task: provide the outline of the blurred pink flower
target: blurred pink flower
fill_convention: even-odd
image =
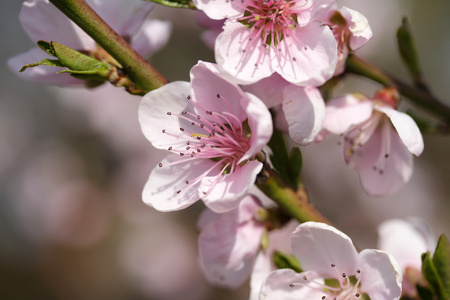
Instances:
[[[325,133],[331,133],[342,136],[341,144],[345,161],[350,167],[356,169],[359,173],[363,188],[369,195],[381,196],[393,193],[402,188],[410,179],[413,169],[413,162],[411,153],[418,156],[422,153],[424,145],[421,133],[413,119],[406,114],[396,110],[394,100],[384,92],[380,90],[372,100],[363,95],[347,95],[333,99],[327,103],[324,127]]]
[[[145,95],[139,108],[139,120],[144,134],[154,147],[173,152],[152,171],[143,192],[143,201],[161,211],[170,211],[182,209],[195,203],[200,197],[211,210],[219,213],[231,210],[237,207],[241,199],[246,195],[262,168],[262,163],[253,159],[268,142],[272,134],[272,122],[270,113],[262,101],[253,95],[244,92],[236,85],[228,82],[222,77],[215,65],[208,63],[200,62],[191,69],[191,84],[184,82],[173,82]]]
[[[172,25],[168,22],[146,19],[153,7],[154,3],[133,0],[129,1],[109,0],[87,0],[88,4],[120,35],[128,40],[134,49],[143,56],[147,56],[163,47],[168,40]],[[47,0],[28,0],[23,3],[19,16],[22,26],[33,42],[41,40],[58,42],[79,51],[94,53],[98,50],[98,44]],[[42,66],[30,68],[20,73],[19,71],[24,65],[36,62],[48,56],[40,48],[36,47],[26,52],[8,59],[8,66],[18,76],[26,80],[48,84],[65,85],[83,84],[84,82],[65,73],[61,74],[56,74],[61,68]]]
[[[433,252],[437,241],[428,224],[423,220],[419,218],[410,218],[406,220],[396,219],[391,219],[384,222],[379,225],[378,230],[379,237],[378,242],[379,249],[389,252],[396,258],[403,272],[403,293],[412,296],[417,296],[415,285],[421,280],[423,280],[421,273],[422,265],[421,255],[428,251]]]
[[[357,299],[366,293],[371,299],[384,300],[395,300],[400,298],[402,275],[401,270],[394,258],[386,252],[377,250],[367,249],[358,253],[355,248],[350,238],[333,227],[322,223],[307,222],[298,226],[291,236],[291,245],[294,255],[299,259],[302,269],[307,270],[299,274],[290,269],[280,269],[273,272],[265,279],[260,294],[260,299],[281,299],[285,300],[308,299]],[[335,280],[337,285],[328,285],[330,279]],[[352,281],[353,276],[356,282]]]
[[[193,0],[196,7],[205,12],[212,19],[227,19],[224,26],[224,30],[217,38],[215,48],[215,57],[220,69],[242,84],[250,84],[276,73],[280,74],[286,80],[297,85],[321,85],[333,75],[337,61],[337,45],[330,28],[321,24],[322,19],[327,12],[335,6],[335,0],[273,0],[263,1],[247,0],[239,1],[217,0]]]

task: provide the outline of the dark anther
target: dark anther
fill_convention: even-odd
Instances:
[[[167,115],[171,115],[172,113],[171,112],[167,112]]]
[[[162,167],[164,165],[161,163],[159,163],[159,167]]]
[[[173,149],[171,145],[168,149],[170,151]]]
[[[162,133],[165,133],[165,129],[162,129]]]

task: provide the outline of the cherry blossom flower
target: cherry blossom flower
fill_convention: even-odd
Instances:
[[[171,26],[169,22],[154,20],[145,20],[154,6],[152,3],[134,0],[129,1],[109,0],[87,0],[88,4],[120,35],[129,41],[134,49],[143,56],[148,56],[165,45],[170,34]],[[98,56],[104,56],[104,50],[99,49],[97,43],[47,0],[28,0],[23,3],[19,16],[20,21],[24,29],[34,43],[41,40],[58,42],[78,51]],[[8,59],[8,66],[13,72],[25,80],[58,85],[80,85],[85,81],[72,77],[67,73],[55,74],[64,68],[44,66],[29,68],[23,72],[18,72],[24,65],[36,62],[44,58],[52,58],[39,48],[36,47],[26,52]]]
[[[334,75],[339,75],[345,70],[345,62],[349,53],[360,48],[368,42],[372,38],[373,33],[365,16],[356,11],[343,6],[340,10],[331,11],[328,17],[328,21],[324,21],[332,30],[336,40],[338,49],[338,61]]]
[[[280,74],[286,80],[297,85],[321,85],[333,75],[337,61],[337,46],[331,29],[320,22],[327,12],[335,6],[335,0],[268,0],[264,1],[254,0],[233,1],[223,0],[194,0],[195,5],[213,19],[227,19],[224,26],[224,31],[217,38],[215,48],[215,57],[220,69],[242,84],[250,84],[276,73]]]
[[[324,125],[325,132],[342,135],[341,143],[345,163],[358,171],[363,188],[369,195],[380,196],[394,193],[404,186],[409,180],[412,174],[413,168],[412,154],[418,156],[422,153],[424,145],[421,133],[413,119],[406,114],[396,110],[396,99],[386,89],[377,93],[372,100],[363,95],[350,94],[330,100],[326,106],[326,115]]]
[[[307,222],[298,226],[291,236],[291,245],[293,253],[299,260],[304,272],[298,273],[290,269],[282,269],[271,272],[263,284],[260,294],[260,299],[294,300],[299,299],[337,299],[342,300],[363,299],[365,293],[370,299],[385,300],[395,300],[400,298],[402,275],[399,265],[391,255],[384,251],[369,249],[364,250],[358,253],[349,237],[333,227],[322,223]]]
[[[277,74],[274,74],[251,85],[246,85],[241,88],[255,95],[263,101],[267,107],[272,108],[276,111],[274,122],[278,129],[288,133],[295,143],[302,145],[306,145],[314,141],[317,135],[322,130],[325,117],[325,106],[323,98],[319,90],[313,86],[309,86],[303,87],[294,85],[290,83]]]
[[[378,244],[379,248],[392,254],[398,262],[403,272],[403,293],[412,297],[417,296],[415,285],[420,282],[423,284],[424,279],[421,273],[422,265],[421,255],[428,251],[433,252],[437,241],[428,224],[423,220],[419,218],[408,218],[407,220],[395,219],[388,220],[380,224],[378,228],[379,239]]]
[[[191,69],[191,84],[184,82],[173,82],[145,95],[139,108],[139,120],[144,134],[154,147],[173,152],[152,171],[143,193],[143,198],[146,203],[158,210],[169,211],[183,209],[201,198],[211,210],[221,213],[236,208],[249,189],[253,185],[257,175],[262,170],[262,163],[253,159],[269,141],[272,133],[271,115],[262,101],[252,94],[244,93],[237,85],[227,82],[222,76],[214,64],[200,62]]]
[[[203,212],[198,221],[198,226],[201,231],[198,241],[202,265],[207,279],[212,283],[221,286],[231,288],[238,288],[249,276],[259,248],[261,240],[265,227],[263,223],[257,221],[256,217],[261,204],[256,197],[249,195],[242,200],[238,208],[226,213],[220,214],[215,213],[208,209]]]

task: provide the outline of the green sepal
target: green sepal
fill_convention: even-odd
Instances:
[[[298,273],[302,272],[301,266],[300,263],[297,258],[293,255],[289,254],[279,251],[275,251],[273,255],[273,260],[276,267],[280,269],[286,268],[291,269]]]
[[[289,163],[288,172],[292,182],[295,188],[298,188],[298,184],[300,181],[300,177],[303,164],[302,155],[301,151],[298,147],[294,147],[291,151],[289,157]]]
[[[24,71],[28,68],[31,67],[35,67],[41,65],[51,66],[56,67],[64,67],[58,60],[48,59],[44,59],[37,62],[25,65],[19,70],[19,72],[23,72]]]
[[[424,82],[420,65],[416,48],[412,34],[410,25],[408,20],[405,16],[402,21],[402,25],[398,28],[397,33],[397,40],[400,54],[412,77],[416,84],[422,88],[426,88]]]
[[[434,300],[433,296],[433,292],[429,289],[420,285],[416,285],[416,289],[419,296],[421,300]]]
[[[450,299],[450,246],[447,238],[444,234],[440,236],[433,258],[430,252],[424,253],[422,256],[422,272],[425,279],[428,282],[430,290],[437,296],[438,300],[446,300]]]
[[[186,8],[195,9],[195,6],[192,1],[188,0],[144,0],[146,1],[153,2],[162,5],[170,7],[179,8]]]
[[[52,56],[56,57],[56,53],[55,53],[51,44],[51,43],[41,40],[37,42],[38,47],[40,48],[48,54]]]

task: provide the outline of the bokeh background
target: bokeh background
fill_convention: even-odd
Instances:
[[[136,117],[139,98],[114,88],[105,86],[91,91],[44,86],[19,79],[5,67],[7,58],[27,50],[34,46],[22,29],[17,17],[22,1],[0,1],[0,196],[0,299],[97,300],[245,299],[249,296],[247,284],[235,292],[210,286],[203,277],[198,262],[196,220],[203,207],[201,203],[180,212],[160,213],[142,203],[140,193],[149,173],[165,154],[152,148],[142,135]],[[420,216],[429,222],[436,235],[445,232],[450,235],[450,140],[448,135],[425,135],[425,151],[421,157],[415,159],[415,172],[409,184],[401,191],[389,197],[379,198],[368,197],[361,191],[357,174],[343,165],[335,139],[330,139],[323,143],[302,148],[305,162],[303,177],[314,204],[342,230],[352,237],[359,248],[376,247],[376,226],[382,221],[394,217]],[[437,0],[431,3],[417,0],[346,0],[339,3],[361,12],[368,18],[374,33],[372,41],[359,51],[360,55],[398,76],[407,79],[407,73],[399,58],[395,40],[395,32],[403,16],[408,16],[414,33],[425,75],[434,92],[450,104],[450,36],[449,1]],[[149,17],[173,21],[173,33],[166,48],[149,59],[169,80],[188,80],[189,69],[199,60],[214,61],[213,53],[202,43],[200,35],[204,30],[197,24],[194,11],[156,7]],[[349,91],[360,91],[371,95],[379,86],[362,78],[348,77],[336,91],[336,95]]]

